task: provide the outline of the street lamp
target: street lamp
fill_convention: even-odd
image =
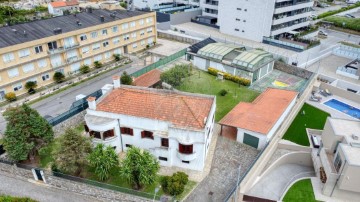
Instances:
[[[159,191],[161,187],[161,186],[157,187],[156,186],[154,193],[154,195],[153,202],[155,202],[156,195]]]

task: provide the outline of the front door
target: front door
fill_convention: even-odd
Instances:
[[[128,53],[128,49],[127,45],[125,46],[124,47],[124,53],[127,54]]]

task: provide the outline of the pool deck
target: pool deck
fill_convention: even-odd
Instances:
[[[313,106],[331,114],[331,117],[336,118],[346,119],[355,120],[360,120],[358,119],[353,117],[349,115],[332,108],[324,104],[324,103],[328,101],[328,100],[335,99],[342,102],[352,106],[356,108],[360,109],[360,103],[355,102],[338,96],[336,95],[334,95],[326,97],[323,96],[318,93],[316,93],[316,96],[321,96],[322,98],[323,99],[319,102],[308,101],[310,100],[308,98],[306,102],[307,103]],[[309,97],[311,96],[310,94]]]

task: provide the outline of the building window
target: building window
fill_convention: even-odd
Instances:
[[[105,139],[110,138],[115,136],[114,131],[112,128],[111,130],[105,131],[103,134],[103,138]]]
[[[132,33],[132,38],[136,38],[137,36],[136,32]]]
[[[116,26],[112,27],[113,34],[114,33],[118,32],[118,26]]]
[[[190,164],[189,163],[191,162],[187,161],[182,161],[182,163]]]
[[[18,68],[14,68],[9,70],[8,69],[8,74],[10,78],[15,77],[19,75]]]
[[[167,159],[168,158],[164,157],[159,156],[159,160],[163,161],[167,161]]]
[[[30,64],[27,64],[22,67],[23,68],[23,72],[26,73],[30,72],[34,70],[34,66],[31,62]]]
[[[236,21],[240,21],[240,19],[236,18]]]
[[[23,87],[21,83],[20,83],[13,85],[13,89],[14,91],[18,91],[22,89]]]
[[[147,33],[151,33],[152,32],[152,28],[147,28]]]
[[[137,43],[134,43],[132,46],[133,48],[137,48]]]
[[[50,79],[50,78],[49,74],[45,74],[43,75],[42,76],[42,80],[45,81]]]
[[[100,132],[94,131],[90,131],[89,133],[91,137],[99,139],[101,139],[101,135]]]
[[[91,35],[92,38],[97,38],[98,33],[96,32],[92,32]]]
[[[239,31],[239,29],[235,29],[235,31]]]
[[[123,30],[128,29],[128,23],[124,23],[123,25],[122,23],[122,28]]]
[[[107,47],[109,44],[109,43],[110,42],[106,41],[104,42],[103,43],[103,47]]]
[[[153,132],[147,131],[142,131],[141,134],[141,138],[145,138],[154,139]]]
[[[113,39],[113,44],[118,44],[120,42],[120,38],[118,37],[117,37]]]
[[[145,30],[141,30],[140,32],[140,36],[144,36],[145,32]]]
[[[84,54],[88,53],[90,48],[88,47],[90,46],[86,46],[82,48],[82,54]]]
[[[4,54],[3,56],[3,60],[6,64],[7,63],[14,60],[14,54],[12,53],[6,53],[8,54]]]
[[[139,22],[140,25],[143,25],[144,23],[144,19],[140,19]]]
[[[85,34],[80,36],[80,40],[83,41],[87,40],[87,36]]]
[[[21,58],[26,57],[30,55],[30,53],[29,49],[25,49],[21,50],[17,53],[19,53],[19,57]]]
[[[129,135],[133,136],[133,129],[125,127],[121,127],[120,130],[121,130],[121,134]]]
[[[179,143],[179,152],[185,154],[192,154],[193,152],[193,145],[183,145]]]
[[[35,49],[36,54],[43,52],[43,49],[41,45],[39,46],[37,46],[33,49]]]
[[[93,43],[92,48],[93,50],[97,50],[100,49],[100,44],[98,43],[94,44]]]
[[[169,142],[168,138],[161,138],[161,146],[164,147],[169,147]]]
[[[130,144],[125,144],[126,147],[131,148],[133,146]]]
[[[57,49],[57,42],[55,41],[51,42],[49,42],[48,45],[49,50],[53,50]]]
[[[334,161],[334,166],[337,172],[339,172],[340,169],[342,165],[342,161],[340,156],[338,153]]]
[[[241,11],[242,9],[241,8],[237,8],[237,10]]]
[[[124,41],[129,40],[130,36],[129,34],[125,34],[127,35],[123,35],[123,37]]]
[[[39,60],[38,63],[37,61],[38,67],[42,68],[47,66],[47,61],[44,59]]]
[[[102,31],[102,35],[107,35],[107,29],[103,29]]]

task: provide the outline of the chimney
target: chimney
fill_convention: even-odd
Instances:
[[[113,82],[114,88],[120,88],[120,76],[113,76],[112,79],[113,77]]]
[[[96,98],[94,97],[89,97],[87,98],[89,109],[94,110],[96,110]]]

